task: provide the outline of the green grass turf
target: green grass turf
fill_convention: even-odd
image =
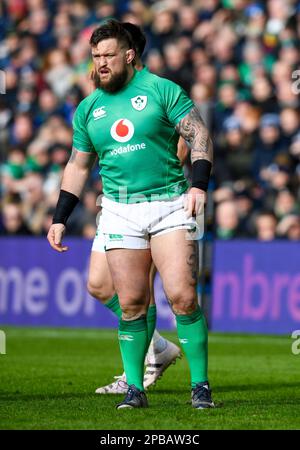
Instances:
[[[111,382],[112,376],[120,374],[122,370],[115,330],[57,329],[2,327],[7,334],[7,355],[0,355],[0,429],[133,429],[166,430],[183,429],[190,430],[213,429],[300,429],[300,382],[299,377],[300,357],[291,353],[291,337],[233,335],[211,334],[209,344],[210,379],[217,408],[208,410],[193,410],[188,402],[190,398],[188,370],[185,358],[178,361],[176,365],[170,367],[154,389],[148,392],[149,409],[117,411],[114,406],[123,396],[94,394],[95,387]],[[162,334],[177,342],[175,332]]]

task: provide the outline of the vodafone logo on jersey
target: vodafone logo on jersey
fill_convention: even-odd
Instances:
[[[117,141],[122,143],[126,142],[130,140],[134,134],[134,126],[132,122],[130,120],[126,119],[117,119],[119,120],[115,121],[111,128],[110,133],[113,139]]]

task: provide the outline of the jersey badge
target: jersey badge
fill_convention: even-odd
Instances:
[[[93,114],[94,120],[98,120],[106,116],[106,111],[104,110],[105,106],[101,106],[103,107],[98,108],[93,111]]]
[[[131,99],[131,101],[133,108],[139,111],[141,111],[146,107],[147,103],[147,96],[146,96],[139,95]]]

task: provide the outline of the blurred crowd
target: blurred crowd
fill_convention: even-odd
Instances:
[[[300,150],[299,103],[300,81],[299,52],[300,24],[300,2],[295,0],[270,0],[262,2],[247,0],[161,0],[84,1],[56,0],[0,0],[0,70],[0,140],[1,204],[0,235],[44,235],[48,231],[57,199],[63,169],[69,157],[72,143],[72,118],[78,103],[95,89],[89,77],[92,68],[88,41],[92,30],[105,19],[112,17],[142,26],[148,40],[143,59],[150,71],[174,81],[186,90],[200,111],[213,136],[215,154],[214,171],[209,189],[214,203],[214,215],[211,225],[215,238],[226,239],[255,237],[261,240],[280,238],[300,240]],[[97,200],[103,189],[98,173],[99,168],[94,167],[81,201],[68,222],[68,233],[93,238],[96,230]],[[191,167],[188,161],[184,169],[189,177]]]

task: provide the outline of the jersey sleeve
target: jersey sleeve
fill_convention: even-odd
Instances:
[[[87,131],[85,111],[83,101],[78,106],[75,112],[73,119],[73,147],[80,151],[86,152],[90,153],[95,151],[95,150],[89,136]]]
[[[181,119],[185,117],[188,113],[194,106],[192,101],[187,94],[180,86],[173,82],[169,80],[161,78],[159,84],[159,89],[165,111],[168,118],[172,125],[175,127]]]

